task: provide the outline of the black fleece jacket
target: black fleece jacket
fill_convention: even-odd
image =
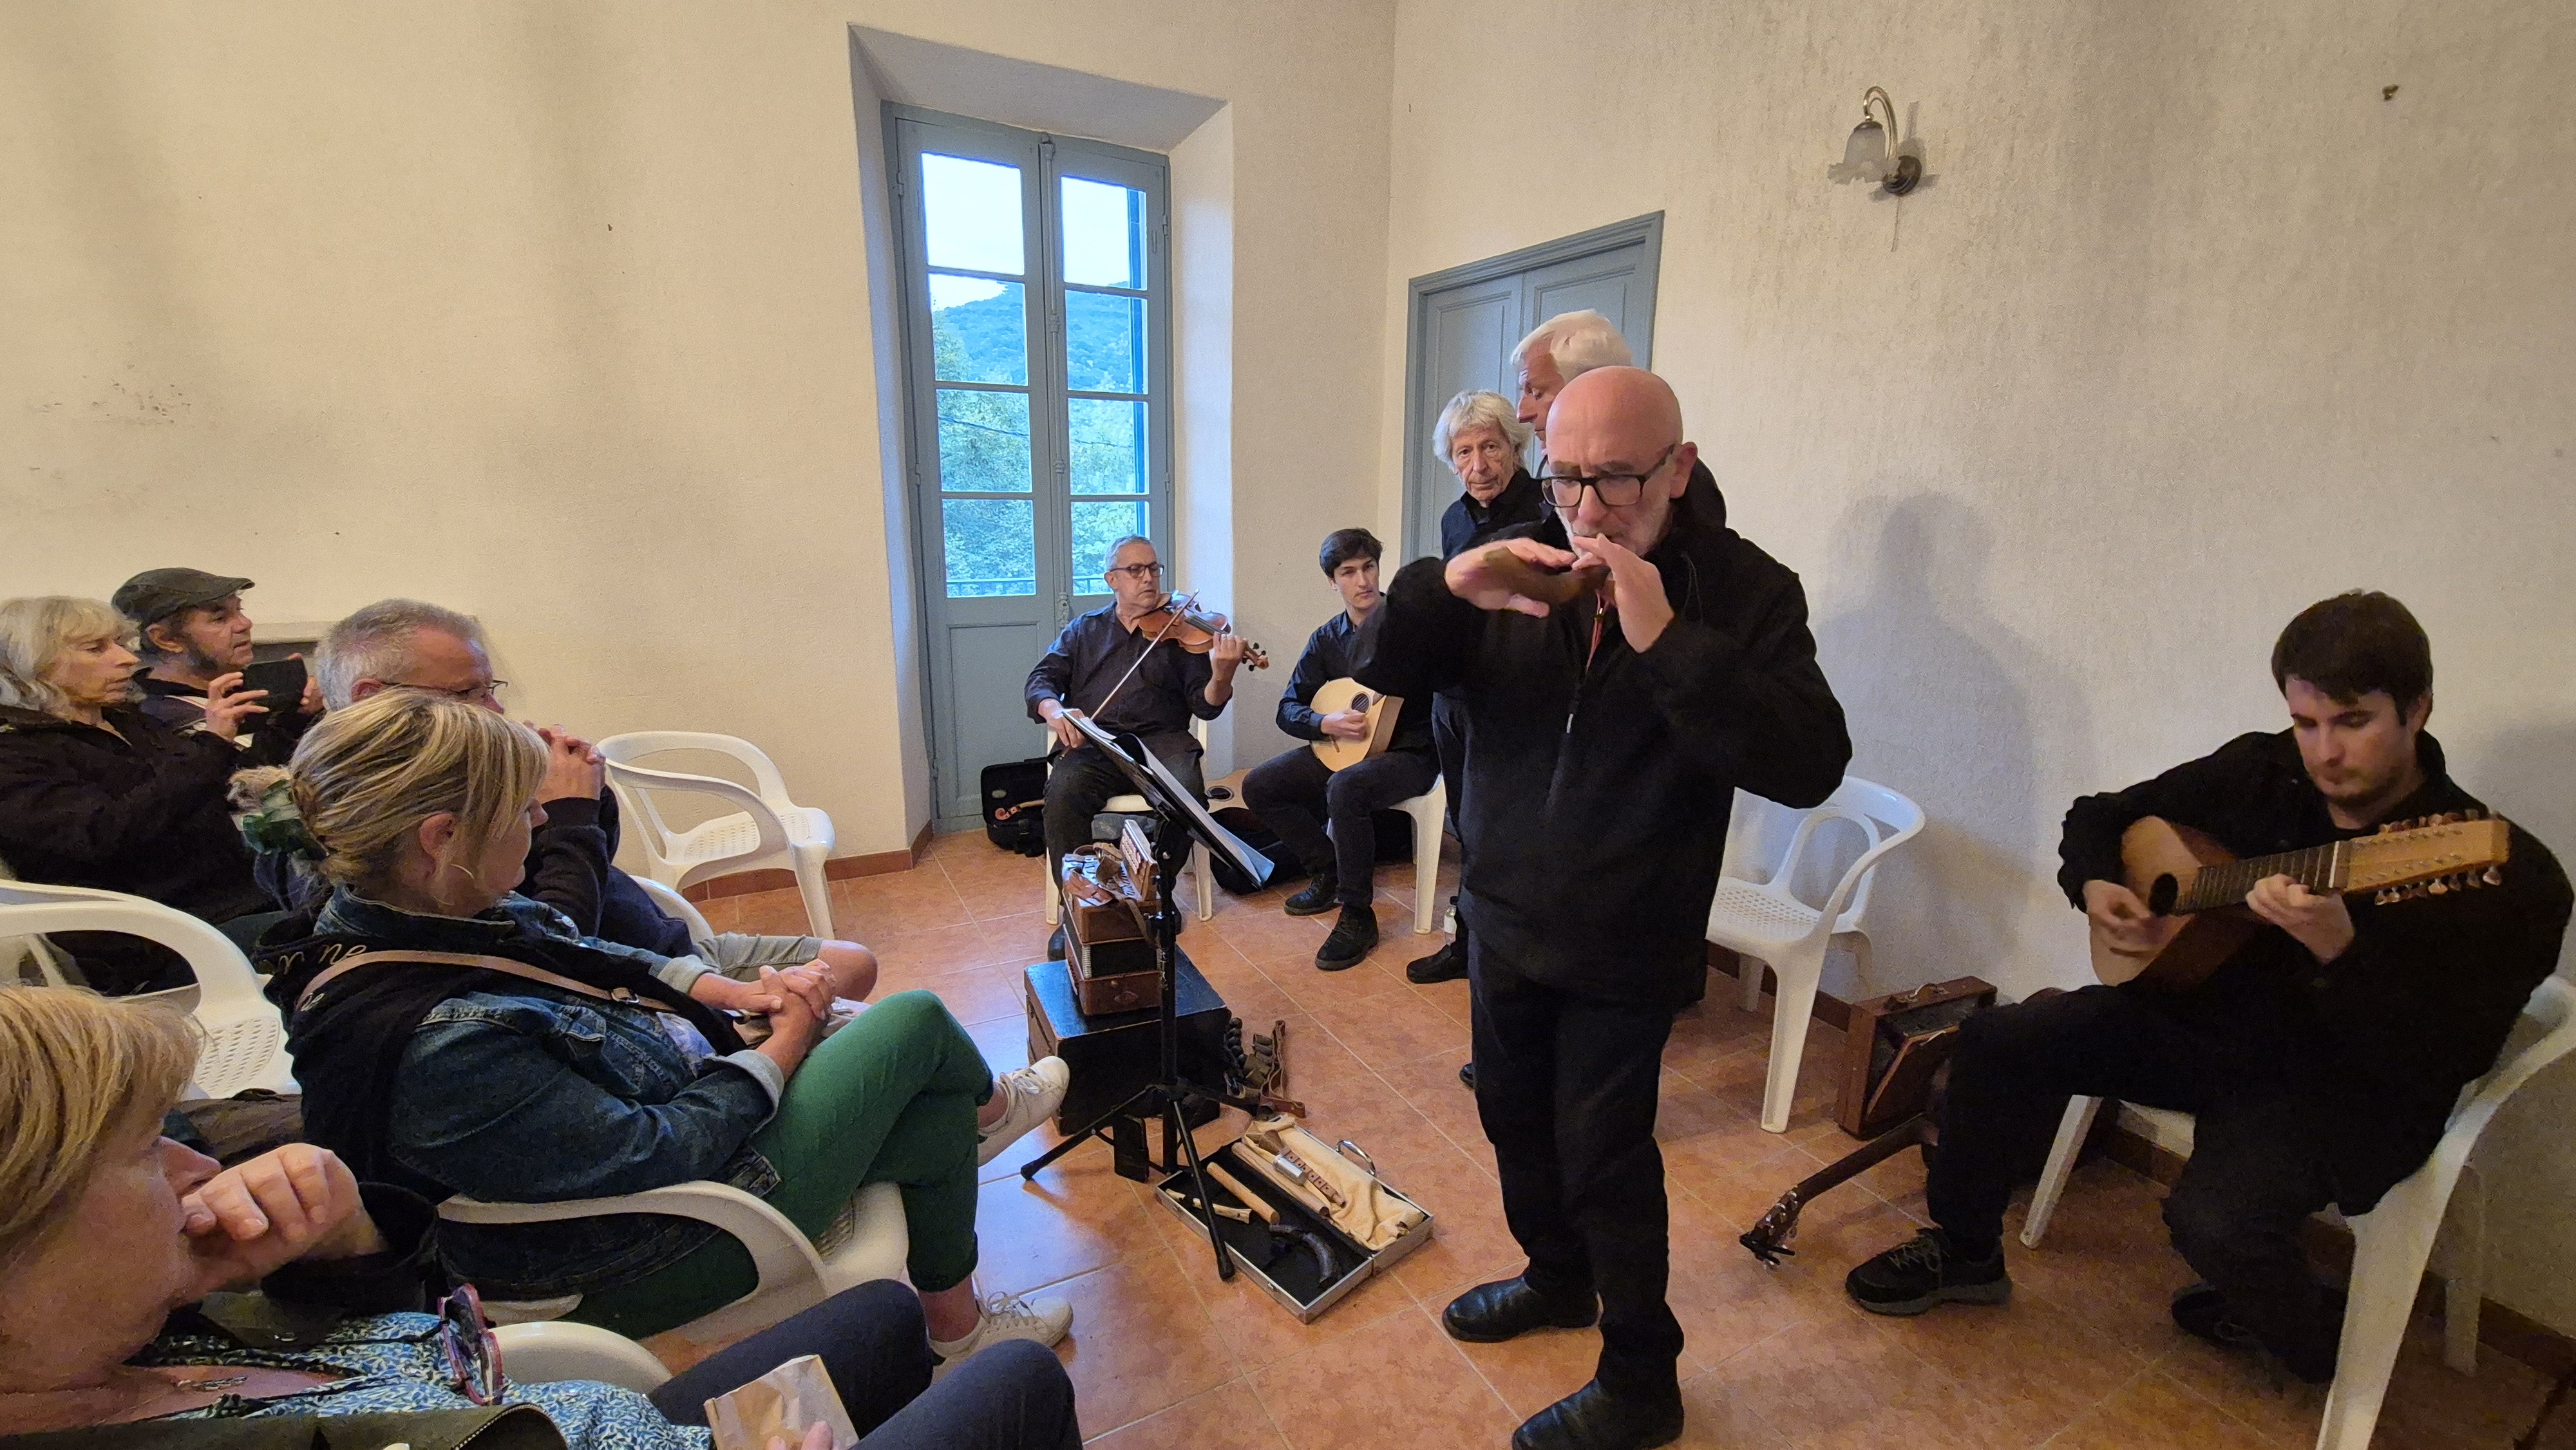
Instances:
[[[1851,749],[1842,711],[1817,663],[1798,577],[1717,520],[1714,492],[1686,491],[1664,540],[1649,553],[1677,616],[1646,653],[1635,653],[1612,618],[1587,666],[1595,611],[1588,599],[1541,617],[1479,610],[1448,592],[1438,559],[1406,565],[1362,636],[1356,677],[1370,687],[1405,696],[1457,689],[1472,735],[1460,823],[1468,861],[1462,885],[1482,944],[1513,971],[1551,985],[1608,998],[1679,1004],[1705,961],[1704,930],[1737,787],[1795,806],[1817,805],[1838,786]],[[1529,535],[1562,547],[1562,527],[1553,519],[1496,536]]]
[[[251,853],[232,823],[226,799],[229,778],[243,764],[233,743],[207,732],[175,732],[130,707],[105,712],[112,731],[21,708],[0,706],[0,860],[27,881],[112,890],[144,897],[216,924],[271,908],[253,877]],[[178,955],[139,938],[107,933],[69,933],[57,938],[95,988],[109,995],[187,985],[194,978]]]
[[[2568,878],[2546,846],[2516,826],[2501,885],[2377,906],[2367,894],[2345,897],[2356,931],[2352,946],[2325,965],[2281,929],[2263,929],[2201,985],[2181,994],[2133,986],[2186,1024],[2228,1044],[2240,1058],[2294,1083],[2307,1125],[2328,1147],[2339,1202],[2346,1212],[2362,1212],[2425,1159],[2443,1130],[2460,1086],[2489,1071],[2531,991],[2554,970],[2572,902]],[[2121,791],[2078,798],[2065,817],[2060,884],[2079,907],[2087,880],[2121,880],[2119,838],[2129,825],[2150,814],[2202,830],[2240,858],[2297,850],[2371,833],[2335,827],[2288,731],[2242,735],[2213,753]],[[2417,740],[2424,784],[2389,812],[2392,822],[2484,807],[2448,776],[2441,746],[2428,733]]]

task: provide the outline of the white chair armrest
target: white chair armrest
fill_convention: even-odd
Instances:
[[[803,1283],[817,1302],[828,1293],[821,1261],[810,1243],[785,1216],[753,1194],[729,1185],[701,1180],[627,1195],[546,1203],[491,1203],[460,1195],[448,1198],[437,1207],[441,1219],[479,1225],[533,1224],[629,1213],[657,1214],[691,1219],[714,1226],[739,1241],[753,1258],[758,1275],[758,1294]]]
[[[672,1377],[660,1360],[635,1341],[600,1327],[566,1319],[502,1325],[493,1332],[500,1347],[504,1373],[515,1382],[596,1381],[647,1394]]]

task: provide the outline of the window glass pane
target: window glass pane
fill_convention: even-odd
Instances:
[[[1023,384],[1027,382],[1025,301],[1023,285],[932,273],[928,279],[936,374],[939,380]]]
[[[930,265],[1015,274],[1024,272],[1021,172],[1016,167],[924,152],[921,158],[927,260]]]
[[[1142,299],[1069,290],[1066,294],[1066,372],[1070,389],[1141,393],[1146,391],[1146,302]]]
[[[1032,486],[1029,435],[1029,400],[1026,394],[940,388],[937,395],[941,488],[951,492],[1029,492]]]
[[[1067,176],[1061,182],[1064,280],[1074,283],[1144,289],[1144,193],[1125,187]]]
[[[942,501],[946,567],[946,590],[948,597],[976,597],[1032,595],[1036,592],[1036,565],[1032,502],[1025,500],[979,499],[947,499]]]
[[[1076,398],[1069,400],[1071,455],[1071,489],[1076,494],[1138,494],[1147,493],[1146,402]]]
[[[1109,592],[1103,576],[1111,546],[1122,537],[1147,534],[1147,505],[1143,500],[1115,502],[1078,501],[1071,504],[1071,576],[1076,594],[1099,594]]]

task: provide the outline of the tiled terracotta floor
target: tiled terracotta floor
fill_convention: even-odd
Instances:
[[[1319,1450],[1504,1446],[1516,1421],[1588,1379],[1598,1335],[1564,1331],[1493,1346],[1461,1346],[1440,1332],[1437,1311],[1459,1288],[1518,1268],[1470,1096],[1455,1078],[1468,1046],[1465,984],[1412,987],[1401,968],[1440,939],[1410,934],[1410,868],[1381,871],[1381,947],[1356,970],[1322,975],[1310,963],[1331,918],[1286,918],[1275,893],[1220,901],[1213,921],[1188,923],[1183,946],[1248,1024],[1290,1020],[1292,1085],[1328,1133],[1368,1146],[1388,1177],[1435,1213],[1436,1239],[1308,1327],[1242,1283],[1219,1284],[1201,1245],[1090,1147],[1025,1184],[1015,1170],[1053,1137],[1046,1129],[988,1166],[980,1213],[983,1288],[1062,1293],[1076,1305],[1076,1328],[1062,1349],[1092,1443],[1120,1450]],[[2174,1331],[2164,1301],[2190,1275],[2165,1246],[2155,1184],[2108,1163],[2078,1171],[2042,1252],[2015,1254],[2016,1299],[2006,1310],[1952,1308],[1904,1322],[1859,1314],[1838,1287],[1851,1263],[1910,1234],[1922,1210],[1920,1160],[1909,1153],[1809,1207],[1790,1262],[1766,1271],[1734,1239],[1780,1192],[1850,1143],[1831,1123],[1825,1059],[1838,1034],[1815,1028],[1796,1115],[1786,1136],[1757,1128],[1769,1022],[1720,1002],[1730,988],[1680,1016],[1668,1055],[1662,1123],[1676,1247],[1671,1301],[1686,1330],[1687,1447],[2194,1447],[2295,1450],[2313,1442],[2320,1402]],[[836,929],[880,954],[884,991],[926,987],[944,998],[1000,1070],[1026,1061],[1019,970],[1043,951],[1039,866],[970,835],[942,837],[915,871],[834,884]],[[2551,1385],[2524,1365],[2489,1351],[2471,1380],[2440,1366],[2435,1333],[2419,1323],[2380,1423],[2379,1447],[2511,1447],[2538,1422]],[[717,929],[803,930],[794,893],[722,898],[705,909]],[[2547,1444],[2576,1444],[2576,1427],[2552,1423]]]

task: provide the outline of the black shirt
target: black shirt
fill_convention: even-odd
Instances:
[[[1311,741],[1328,738],[1321,727],[1321,716],[1309,706],[1322,684],[1354,674],[1360,627],[1353,624],[1347,612],[1342,610],[1312,633],[1278,705],[1276,721],[1281,732]],[[1431,749],[1431,699],[1427,696],[1405,697],[1388,747],[1389,751]]]
[[[2571,904],[2569,881],[2547,847],[2516,826],[2501,885],[2377,906],[2366,893],[2345,898],[2355,931],[2353,945],[2324,965],[2283,930],[2263,929],[2198,988],[2153,996],[2188,1026],[2227,1043],[2249,1060],[2274,1062],[2303,1083],[2308,1125],[2329,1147],[2339,1201],[2347,1212],[2362,1212],[2424,1160],[2443,1131],[2460,1085],[2488,1072],[2530,993],[2555,967]],[[2369,833],[2336,827],[2288,732],[2242,735],[2214,753],[2117,792],[2079,798],[2066,814],[2059,881],[2078,906],[2087,880],[2121,880],[2119,837],[2137,819],[2153,815],[2206,832],[2241,859],[2310,847]],[[2428,733],[2417,738],[2423,785],[2389,812],[2391,822],[2483,807],[2448,776],[2440,745]]]
[[[1167,641],[1149,645],[1150,635],[1120,623],[1115,603],[1081,615],[1067,624],[1027,678],[1025,693],[1029,718],[1044,723],[1041,702],[1052,699],[1088,715],[1106,731],[1130,731],[1147,740],[1186,732],[1191,718],[1214,719],[1223,708],[1206,702],[1205,689],[1213,674],[1209,658]],[[1118,684],[1140,657],[1144,659],[1122,688]],[[1117,692],[1104,711],[1100,702]]]
[[[1503,528],[1540,522],[1547,508],[1541,486],[1526,469],[1520,469],[1490,504],[1480,504],[1465,490],[1444,513],[1441,520],[1441,556],[1446,559]]]

